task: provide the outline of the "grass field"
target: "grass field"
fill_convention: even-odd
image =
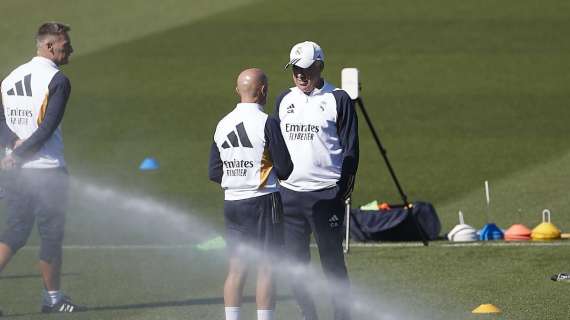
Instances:
[[[486,221],[483,180],[491,182],[491,218],[502,228],[519,221],[531,227],[539,223],[542,208],[551,208],[553,221],[563,230],[570,230],[568,183],[570,176],[570,107],[570,41],[564,31],[570,28],[570,3],[557,0],[520,0],[461,2],[446,0],[422,1],[313,1],[309,2],[236,0],[186,1],[118,1],[58,0],[48,2],[4,0],[0,5],[0,24],[5,35],[0,67],[2,76],[33,55],[33,32],[43,20],[61,20],[71,24],[75,53],[65,71],[72,81],[73,91],[64,122],[67,162],[76,181],[68,221],[64,273],[64,290],[96,310],[69,318],[93,319],[221,319],[225,261],[220,251],[197,252],[190,245],[220,232],[222,224],[222,195],[217,186],[207,181],[207,158],[215,123],[237,102],[233,89],[236,75],[244,68],[258,66],[266,70],[270,79],[270,100],[291,84],[289,72],[282,72],[291,44],[311,38],[324,48],[327,60],[325,77],[338,85],[342,67],[357,67],[361,70],[362,96],[377,127],[401,183],[411,199],[433,202],[446,232],[457,223],[457,210],[463,210],[468,223],[480,228]],[[504,310],[500,319],[570,319],[569,286],[548,281],[550,274],[570,270],[570,253],[567,242],[535,246],[450,246],[442,240],[429,247],[388,246],[356,248],[347,259],[356,290],[378,305],[378,319],[478,319],[469,312],[481,303],[494,303]],[[0,308],[15,318],[38,319],[40,281],[33,266],[37,251],[33,247],[23,250],[0,276]],[[353,201],[358,204],[375,199],[396,202],[400,199],[366,127],[361,118],[361,159]],[[281,286],[278,319],[296,319],[295,306],[285,285]],[[140,173],[137,165],[147,156],[157,157],[162,167],[156,172]],[[253,317],[254,305],[246,304],[246,316]],[[35,235],[30,244],[37,245]]]

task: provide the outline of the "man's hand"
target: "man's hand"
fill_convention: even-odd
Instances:
[[[15,141],[14,145],[14,149],[15,149],[21,145],[24,141],[25,140],[19,139]]]
[[[1,160],[0,165],[1,169],[4,170],[10,170],[15,168],[17,164],[17,162],[15,158],[10,154],[11,155],[7,155]]]

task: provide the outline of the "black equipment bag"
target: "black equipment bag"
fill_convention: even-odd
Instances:
[[[412,218],[408,216],[408,212],[402,205],[386,210],[369,210],[351,209],[350,222],[350,237],[355,240],[364,242],[369,241],[420,241],[422,238]],[[411,212],[417,220],[418,224],[427,240],[433,240],[437,238],[441,230],[441,225],[434,207],[430,203],[422,202],[414,202]]]

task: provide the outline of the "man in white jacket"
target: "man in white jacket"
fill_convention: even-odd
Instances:
[[[43,300],[41,311],[45,313],[85,311],[85,307],[77,306],[60,290],[60,282],[62,259],[62,244],[64,235],[65,211],[68,189],[68,176],[63,151],[63,140],[60,126],[71,90],[70,80],[59,70],[59,66],[67,64],[73,50],[68,32],[70,28],[66,25],[56,22],[49,22],[41,25],[36,35],[37,55],[30,61],[16,68],[1,82],[0,125],[1,145],[7,146],[6,154],[0,162],[1,167],[4,172],[4,184],[7,214],[6,229],[0,236],[0,272],[16,252],[25,244],[36,221],[41,240],[39,256],[39,265],[44,285]]]
[[[288,179],[282,182],[281,194],[284,208],[285,246],[290,257],[298,263],[308,264],[310,260],[310,250],[309,245],[311,233],[315,236],[324,273],[330,281],[335,283],[347,295],[349,288],[349,280],[342,249],[342,228],[344,217],[344,202],[352,192],[358,165],[358,127],[354,104],[346,92],[337,88],[323,79],[322,74],[324,67],[324,53],[319,45],[309,40],[292,46],[289,62],[286,67],[291,67],[294,86],[278,96],[275,106],[275,114],[279,119],[282,133],[292,158],[294,169]],[[315,305],[303,282],[293,280],[293,292],[306,320],[318,320]],[[340,296],[333,294],[334,320],[350,320],[350,312]]]

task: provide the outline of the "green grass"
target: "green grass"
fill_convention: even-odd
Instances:
[[[130,1],[51,1],[49,6],[29,1],[3,1],[0,5],[0,25],[6,30],[0,68],[2,75],[34,53],[32,34],[40,21],[60,19],[71,24],[75,54],[65,72],[72,79],[73,91],[64,122],[66,156],[72,173],[77,179],[157,199],[192,213],[211,224],[214,230],[221,230],[221,190],[207,180],[206,170],[209,146],[216,122],[238,101],[233,90],[236,75],[244,68],[258,65],[269,73],[271,101],[283,89],[291,86],[290,73],[281,71],[293,43],[310,39],[320,43],[326,54],[325,78],[340,85],[340,68],[357,67],[361,70],[362,95],[402,185],[412,200],[426,200],[434,203],[446,232],[457,223],[457,210],[464,211],[467,222],[479,228],[486,222],[483,181],[491,182],[491,218],[503,228],[520,221],[531,227],[539,223],[542,208],[551,208],[553,221],[564,230],[570,230],[568,183],[570,172],[569,86],[570,42],[563,30],[570,29],[570,5],[563,1],[406,1],[313,1],[302,4],[284,1]],[[437,245],[429,248],[393,248],[357,249],[349,259],[351,274],[356,283],[378,295],[378,300],[409,302],[409,309],[430,319],[467,319],[476,305],[492,301],[505,311],[504,319],[567,319],[567,287],[547,280],[550,274],[568,270],[570,258],[565,247],[445,247]],[[166,306],[105,309],[79,316],[86,319],[163,318],[220,318],[223,258],[210,267],[208,257],[165,251],[67,251],[64,283],[69,292],[91,306],[106,307],[166,302]],[[162,242],[186,241],[182,234],[146,239],[153,227],[121,218],[122,213],[113,211],[113,203],[103,205],[77,200],[71,203],[67,240],[68,244]],[[375,199],[399,203],[399,197],[362,118],[360,119],[361,159],[354,199],[355,205]],[[0,305],[10,313],[35,312],[39,278],[1,278]],[[2,276],[32,274],[33,251],[23,251]],[[162,166],[158,172],[142,173],[136,169],[145,156],[155,156]],[[279,308],[281,319],[295,308],[285,289]],[[180,306],[169,306],[167,301],[186,301]],[[168,223],[158,228],[167,233]]]
[[[566,247],[474,247],[460,248],[435,245],[428,248],[409,247],[354,248],[347,260],[354,285],[370,301],[375,301],[379,314],[402,315],[397,319],[564,319],[570,316],[570,310],[566,302],[570,287],[566,284],[554,283],[547,278],[565,267],[570,256]],[[187,248],[153,249],[67,249],[63,280],[67,290],[78,300],[88,303],[93,310],[89,313],[74,315],[72,319],[218,319],[223,317],[222,298],[221,294],[225,268],[219,252],[200,253]],[[16,318],[45,319],[38,312],[40,280],[33,266],[36,256],[35,250],[26,249],[21,252],[2,276],[2,303],[5,311]],[[287,287],[287,281],[282,279],[280,283],[277,317],[281,319],[295,319],[296,309]],[[495,317],[473,316],[470,311],[484,303],[492,303],[502,309],[503,314]],[[246,302],[243,307],[246,318],[254,318],[255,307],[252,303],[253,285],[250,280],[245,292]],[[330,316],[325,303],[321,299],[320,310]]]
[[[153,33],[163,32],[180,25],[184,25],[203,18],[253,2],[253,0],[194,0],[190,2],[175,0],[165,0],[158,3],[150,1],[122,0],[112,2],[83,0],[74,1],[60,0],[55,0],[48,3],[41,3],[35,0],[24,0],[20,1],[3,1],[0,5],[0,25],[5,32],[6,49],[0,53],[0,60],[4,62],[0,67],[2,74],[10,71],[14,64],[21,63],[28,57],[34,55],[34,35],[40,23],[47,21],[63,21],[72,27],[72,42],[76,51],[76,55],[84,55],[104,50],[110,46],[134,40]]]

